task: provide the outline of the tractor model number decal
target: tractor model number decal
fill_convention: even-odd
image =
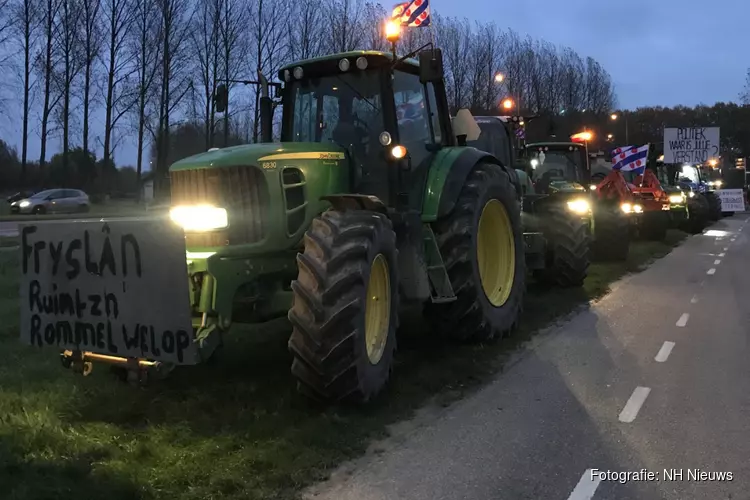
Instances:
[[[267,162],[262,162],[262,164],[261,165],[263,169],[276,169],[276,162],[274,161],[271,161]]]
[[[342,159],[343,154],[339,153],[320,153],[320,159],[323,160],[337,160]]]

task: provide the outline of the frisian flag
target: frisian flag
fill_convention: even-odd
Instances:
[[[525,131],[523,127],[521,126],[519,126],[515,131],[515,136],[519,139],[524,140],[525,138]]]
[[[414,27],[425,27],[430,25],[430,13],[429,0],[412,0],[398,4],[393,8],[392,15],[392,20],[403,26]]]
[[[613,150],[612,155],[612,166],[613,170],[619,170],[625,172],[633,171],[637,173],[641,173],[645,170],[648,154],[649,144],[640,147],[632,146],[619,147]]]

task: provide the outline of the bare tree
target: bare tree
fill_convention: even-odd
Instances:
[[[143,156],[146,146],[145,133],[150,121],[147,111],[156,99],[156,83],[160,66],[159,62],[161,51],[161,30],[160,13],[157,5],[150,0],[135,0],[132,6],[133,14],[133,25],[130,34],[127,38],[128,58],[132,58],[134,71],[137,75],[137,81],[134,90],[134,107],[135,129],[137,133],[137,180],[139,187],[143,168]]]
[[[364,12],[361,0],[328,0],[326,7],[328,18],[328,29],[327,36],[329,52],[343,52],[361,48],[361,45],[364,40],[362,26],[362,21]]]
[[[190,26],[191,12],[189,0],[159,0],[158,4],[160,12],[161,26],[161,53],[159,115],[156,139],[157,158],[156,168],[157,174],[154,179],[157,196],[163,195],[166,184],[166,174],[168,166],[170,141],[170,132],[171,120],[173,113],[185,95],[192,87],[192,82],[186,77],[187,48]]]
[[[747,70],[746,78],[743,90],[739,95],[740,101],[743,105],[750,105],[750,69]]]
[[[243,3],[239,0],[223,0],[221,20],[219,24],[222,55],[222,63],[224,71],[224,79],[227,84],[233,79],[238,79],[240,72],[245,71],[244,56],[248,48],[247,26],[249,21],[248,10],[243,7]],[[229,146],[232,132],[230,125],[230,112],[228,106],[224,113],[224,147]],[[234,138],[240,137],[235,133]],[[214,108],[211,113],[216,113]]]
[[[100,21],[101,0],[80,0],[80,15],[82,46],[81,51],[83,78],[82,100],[83,106],[83,124],[82,147],[85,152],[90,152],[89,143],[89,120],[93,97],[92,92],[92,78],[94,78],[94,65],[98,57],[101,48],[102,32]]]
[[[308,0],[303,2],[293,2],[290,13],[290,18],[297,19],[299,28],[296,30],[291,30],[288,36],[288,47],[287,52],[291,60],[302,60],[322,55],[324,41],[323,37],[324,33],[323,28],[324,18],[324,5],[322,0]],[[366,47],[370,48],[372,46],[368,45]]]
[[[221,17],[223,0],[197,0],[192,21],[191,38],[193,52],[195,56],[196,72],[199,76],[199,82],[203,92],[201,96],[203,107],[203,115],[200,120],[204,127],[204,134],[205,150],[213,146],[215,113],[213,102],[211,98],[214,93],[219,75],[220,31],[219,25]],[[193,92],[193,106],[197,105],[197,92]]]
[[[137,53],[133,51],[127,51],[128,31],[134,27],[134,20],[139,12],[137,2],[132,0],[105,0],[103,11],[105,36],[103,36],[104,50],[104,66],[106,74],[105,97],[105,118],[103,152],[103,163],[108,166],[112,156],[113,146],[113,134],[121,118],[132,109],[136,102],[137,90],[130,80],[130,73],[141,69],[133,66]]]
[[[362,20],[362,48],[373,50],[385,51],[389,50],[389,45],[384,35],[384,20],[387,18],[388,14],[384,7],[378,3],[368,2],[364,6]]]
[[[12,24],[18,47],[23,55],[22,86],[23,90],[22,117],[22,144],[20,180],[20,184],[24,185],[26,178],[26,172],[28,156],[29,115],[32,102],[32,57],[38,41],[40,22],[40,3],[36,0],[21,0],[13,6],[12,16]]]
[[[62,0],[44,0],[43,6],[40,13],[42,17],[41,23],[43,27],[43,50],[39,57],[38,67],[43,81],[43,103],[41,119],[40,141],[41,141],[39,162],[40,168],[44,168],[46,161],[46,149],[49,131],[49,121],[55,108],[58,104],[62,95],[57,86],[52,83],[55,78],[56,61],[55,43],[57,35],[57,26],[55,20],[55,16]]]

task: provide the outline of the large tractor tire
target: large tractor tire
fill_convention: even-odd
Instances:
[[[324,402],[348,401],[365,402],[376,396],[389,380],[396,344],[399,303],[399,280],[397,269],[396,237],[389,219],[384,214],[362,210],[329,210],[314,219],[304,238],[305,252],[297,255],[298,279],[292,282],[293,304],[288,316],[293,328],[289,348],[293,356],[292,373],[298,382],[298,390],[309,397]]]
[[[722,218],[721,209],[721,201],[719,197],[713,192],[705,192],[705,197],[708,202],[708,217],[710,221],[717,221]]]
[[[640,230],[641,238],[652,241],[661,241],[665,239],[669,225],[668,213],[661,211],[660,212],[652,211],[643,214],[642,225]]]
[[[441,336],[461,341],[487,341],[510,332],[517,325],[522,309],[526,284],[525,256],[519,204],[516,191],[505,171],[497,165],[480,162],[466,180],[453,211],[432,225],[456,297],[456,301],[440,304],[426,303],[424,315],[435,332]]]
[[[591,240],[586,221],[568,210],[566,206],[554,204],[549,207],[543,216],[543,232],[547,241],[547,265],[544,269],[537,271],[536,276],[542,281],[562,287],[577,287],[583,285],[590,263],[590,252]]]
[[[684,223],[683,229],[690,234],[700,234],[709,223],[708,216],[708,208],[706,199],[697,200],[688,205],[688,218]]]
[[[629,218],[616,206],[600,208],[594,212],[594,232],[592,244],[592,254],[595,259],[601,261],[624,261],[628,259],[631,235],[630,222]]]

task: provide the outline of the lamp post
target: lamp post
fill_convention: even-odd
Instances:
[[[626,145],[628,145],[629,139],[628,120],[627,113],[623,111],[624,112],[618,113],[612,113],[609,118],[613,121],[617,121],[621,115],[623,117],[625,129],[625,139]]]

